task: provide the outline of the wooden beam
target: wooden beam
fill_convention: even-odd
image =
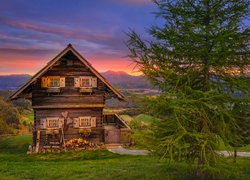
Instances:
[[[40,140],[40,130],[37,130],[37,135],[36,142],[36,146],[35,151],[36,153],[39,152]]]
[[[56,105],[50,106],[52,105],[40,106],[32,106],[33,109],[53,109],[68,108],[103,108],[104,106],[104,104],[83,104],[79,105]]]

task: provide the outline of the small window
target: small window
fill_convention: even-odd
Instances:
[[[80,87],[91,87],[91,78],[87,77],[85,78],[81,78],[80,83]]]
[[[58,128],[59,126],[59,119],[57,118],[47,118],[47,128]]]
[[[56,78],[58,77],[54,78],[52,76],[50,79],[50,83],[49,87],[60,87],[60,78]]]
[[[79,120],[79,127],[91,127],[91,117],[80,117]]]
[[[42,77],[41,86],[41,87],[46,88],[56,88],[65,87],[65,77],[55,76],[48,76],[46,77]]]
[[[92,87],[96,88],[97,86],[97,79],[96,77],[88,76],[82,76],[78,77],[75,77],[74,80],[74,87],[87,88],[94,88]]]

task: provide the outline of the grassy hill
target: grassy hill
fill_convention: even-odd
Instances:
[[[0,179],[58,179],[56,178],[65,179],[135,179],[195,179],[194,172],[195,167],[182,163],[169,163],[168,160],[160,160],[158,156],[153,155],[147,156],[142,156],[122,155],[114,154],[106,150],[105,150],[70,152],[57,154],[59,153],[35,154],[27,155],[26,152],[28,146],[31,142],[31,135],[13,136],[12,137],[0,138]],[[249,168],[250,164],[250,158],[240,158],[236,164],[232,163],[231,159],[226,159],[225,163],[220,165],[215,169],[210,169],[207,174],[209,179],[227,178],[236,179],[248,179],[250,176],[250,172]]]

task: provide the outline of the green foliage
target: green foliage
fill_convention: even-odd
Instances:
[[[149,115],[144,114],[140,114],[138,115],[133,117],[133,119],[129,124],[132,130],[132,136],[135,142],[135,146],[136,148],[152,150],[154,147],[156,143],[156,141],[153,141],[153,137],[151,127],[153,123],[154,122],[158,120],[154,117]]]
[[[188,95],[177,94],[172,97],[164,94],[156,98],[147,101],[147,105],[151,113],[159,117],[161,120],[155,123],[153,128],[155,138],[158,139],[157,143],[159,144],[158,148],[159,152],[173,160],[184,160],[193,161],[202,154],[204,159],[204,163],[209,164],[213,163],[217,158],[217,153],[213,151],[219,147],[219,137],[226,141],[232,138],[230,132],[229,134],[227,128],[234,125],[234,121],[226,107],[225,102],[227,102],[226,96],[210,91],[205,92],[196,90]],[[220,101],[220,105],[216,104]]]
[[[19,124],[19,120],[21,116],[19,112],[16,107],[12,104],[5,101],[1,98],[0,99],[0,134],[11,133],[12,133],[17,129]]]
[[[236,138],[229,142],[229,144],[233,146],[237,149],[239,147],[245,146],[250,144],[250,105],[249,100],[241,101],[243,100],[236,102],[232,110],[233,112],[234,118],[236,119],[238,127],[233,129],[232,131],[237,135]]]
[[[237,0],[233,1],[225,0],[220,1],[210,0],[177,0],[175,1],[165,0],[154,1],[158,7],[159,11],[156,15],[162,19],[162,26],[154,26],[150,28],[148,32],[152,37],[150,41],[142,40],[136,32],[132,31],[128,34],[129,38],[127,44],[130,51],[130,57],[151,82],[151,83],[156,86],[164,93],[156,98],[148,98],[143,107],[152,115],[160,120],[150,129],[153,141],[160,145],[156,148],[164,157],[168,157],[172,160],[177,160],[181,161],[186,160],[193,162],[198,159],[197,175],[202,175],[201,166],[214,165],[217,158],[216,150],[219,145],[219,139],[221,139],[227,144],[236,144],[237,141],[247,142],[246,138],[249,134],[247,130],[239,136],[240,126],[245,126],[249,121],[249,114],[243,106],[243,102],[249,105],[249,90],[250,78],[246,74],[250,64],[249,57],[249,28],[244,25],[243,20],[247,17],[249,10],[249,1],[243,0]],[[240,117],[240,114],[245,114]]]
[[[146,114],[140,114],[134,117],[135,121],[142,122],[148,124],[152,123],[155,119],[154,117]]]
[[[28,111],[26,117],[24,119],[24,123],[25,121],[27,125],[34,122],[34,115],[33,111],[29,112],[31,111]]]
[[[128,123],[132,122],[134,120],[131,116],[124,114],[123,115],[119,115],[122,119]]]
[[[32,139],[31,135],[21,135],[23,136],[8,137],[0,139],[0,176],[2,180],[9,179],[79,179],[100,179],[100,177],[103,179],[196,179],[195,174],[193,173],[195,166],[184,163],[169,163],[168,161],[164,160],[159,161],[158,156],[143,156],[121,155],[111,153],[106,150],[90,151],[83,151],[63,153],[52,153],[27,155],[26,150]],[[236,166],[232,165],[230,159],[220,164],[215,168],[209,168],[206,177],[209,179],[247,179],[250,174],[249,170],[250,160],[249,158],[240,158]]]

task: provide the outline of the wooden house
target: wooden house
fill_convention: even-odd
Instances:
[[[10,97],[11,99],[26,98],[31,100],[34,113],[33,147],[33,151],[39,152],[44,148],[55,146],[63,147],[65,142],[73,138],[82,137],[87,137],[89,141],[97,143],[114,144],[120,144],[129,143],[129,127],[117,114],[104,114],[103,111],[106,99],[111,98],[117,98],[124,101],[124,96],[116,89],[80,54],[70,44],[44,67],[38,72],[25,84]]]

